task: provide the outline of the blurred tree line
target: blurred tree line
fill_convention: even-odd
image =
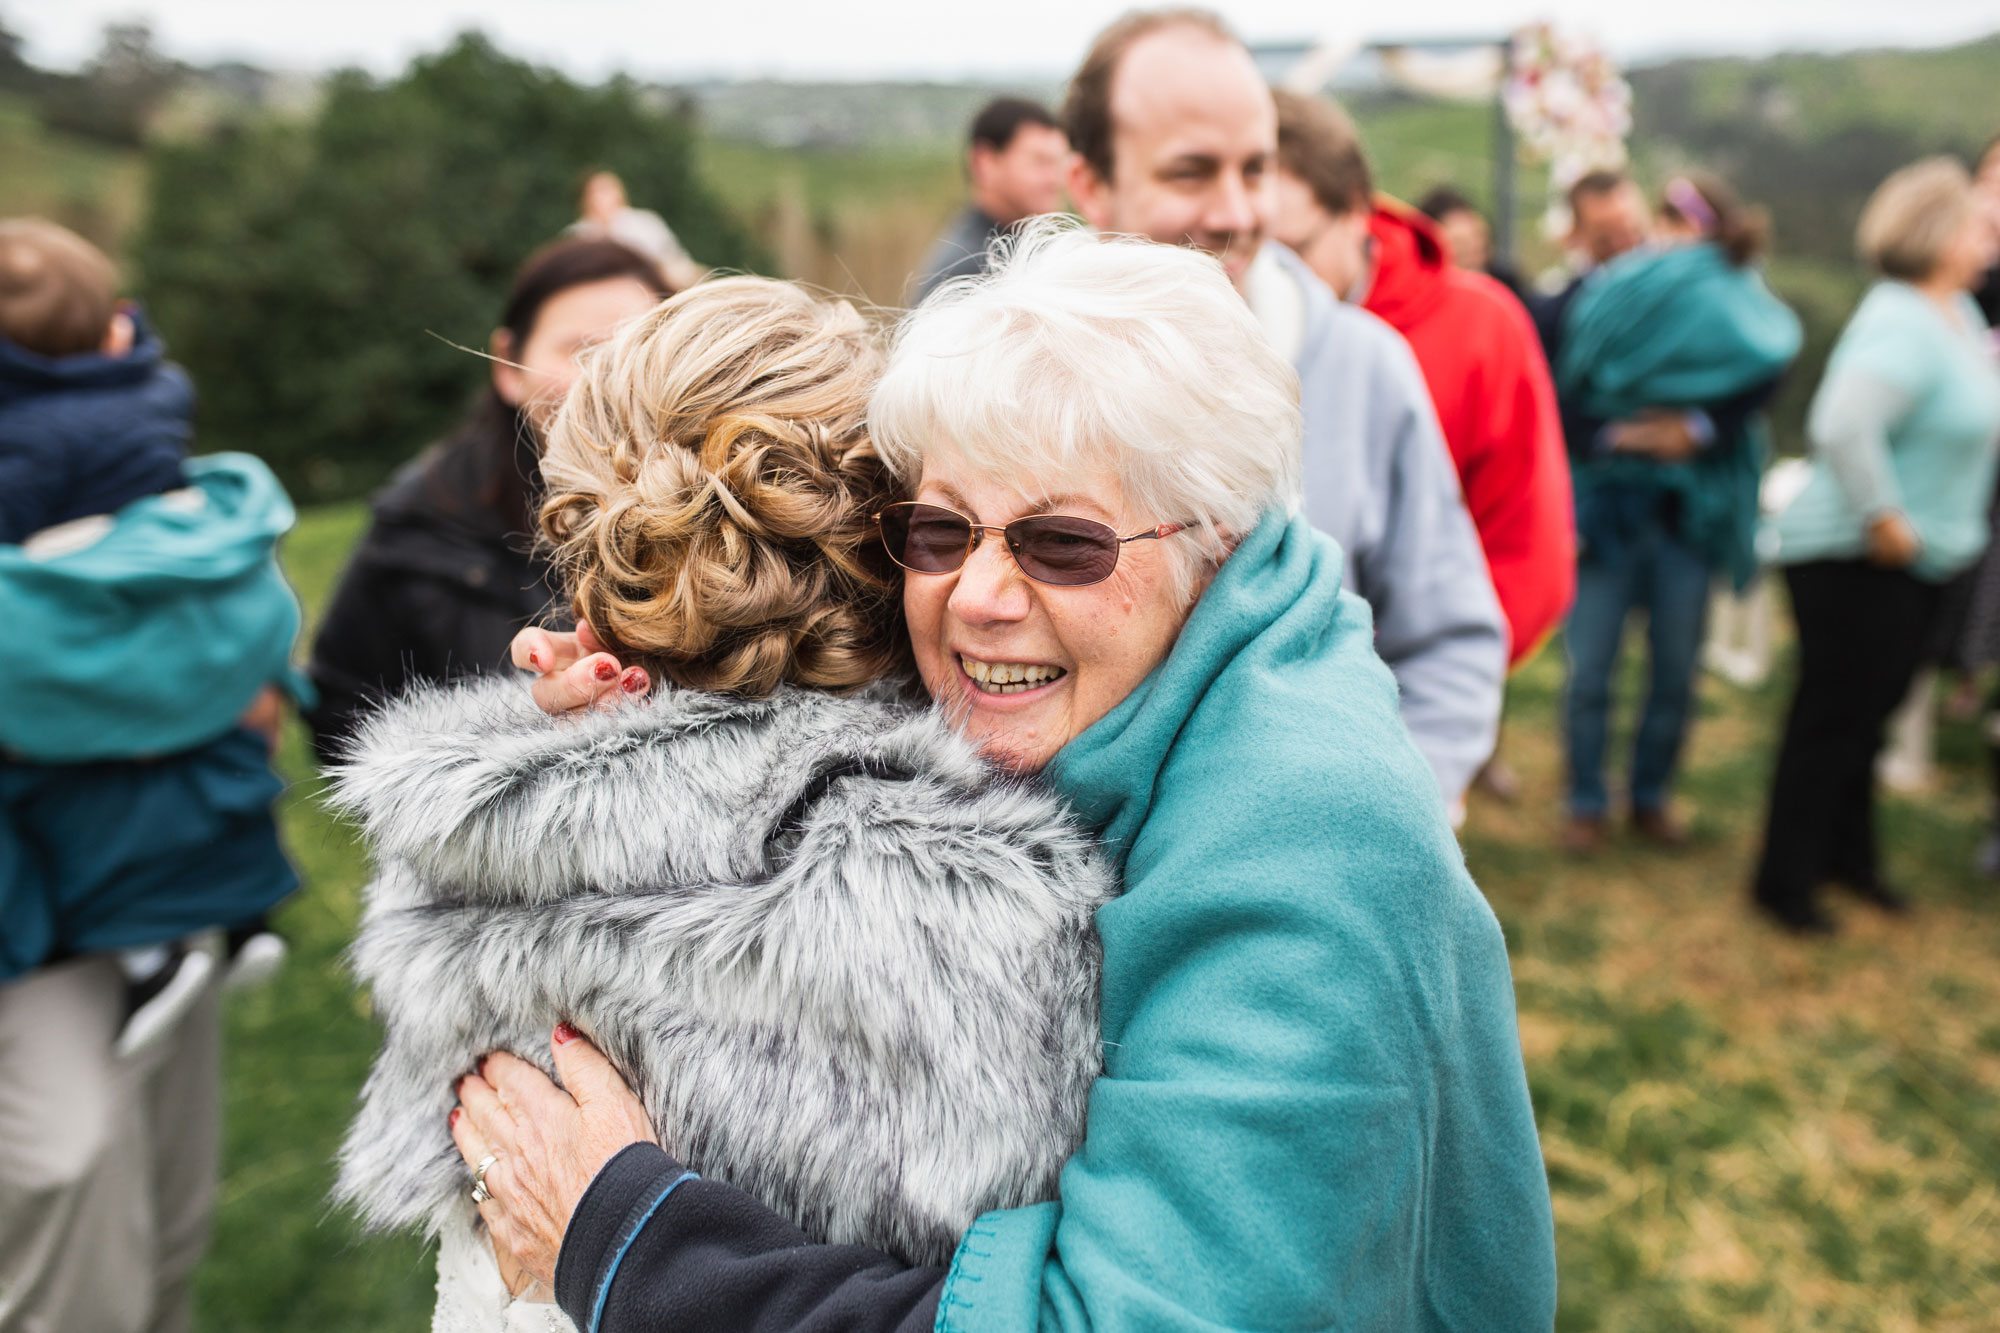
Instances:
[[[160,53],[154,45],[151,27],[143,22],[118,22],[105,25],[98,53],[74,74],[47,70],[32,65],[23,55],[24,41],[19,35],[0,24],[0,90],[28,98],[45,128],[120,147],[139,147],[152,118],[183,78],[184,67]]]
[[[163,56],[143,23],[109,25],[97,55],[73,74],[35,68],[0,24],[0,110],[25,106],[46,133],[28,157],[0,157],[0,188],[134,258],[143,296],[203,390],[202,448],[248,448],[271,458],[304,501],[360,495],[452,419],[485,374],[476,359],[428,335],[482,348],[514,264],[571,220],[577,182],[592,165],[620,171],[636,203],[662,212],[701,260],[769,272],[773,259],[696,175],[693,116],[667,94],[621,82],[588,88],[503,56],[476,36],[386,82],[346,73],[320,86],[244,66],[191,67]],[[1851,232],[1863,200],[1889,170],[1932,152],[1971,156],[2000,125],[1992,90],[2000,53],[2000,36],[1949,49],[1682,60],[1633,71],[1636,157],[1649,185],[1696,163],[1719,170],[1775,215],[1774,287],[1802,313],[1808,344],[1773,408],[1782,442],[1799,449],[1803,415],[1827,352],[1869,279],[1852,256]],[[848,287],[864,272],[892,291],[961,189],[956,139],[945,148],[814,151],[709,143],[705,154],[724,174],[715,181],[745,218],[768,214],[762,234],[798,275]],[[1412,102],[1354,106],[1386,178],[1412,193],[1444,179],[1479,189],[1487,171],[1490,118],[1485,108]],[[135,237],[140,153],[149,166],[148,222]]]
[[[578,187],[587,171],[603,167],[623,175],[635,204],[659,210],[694,255],[709,265],[757,269],[763,259],[752,239],[696,177],[692,116],[675,104],[660,105],[627,80],[590,88],[500,54],[483,37],[468,35],[388,83],[351,71],[333,76],[309,119],[263,116],[227,121],[196,140],[154,144],[147,220],[133,250],[152,317],[201,389],[200,449],[244,449],[268,460],[302,503],[352,497],[366,491],[458,416],[488,373],[482,361],[442,340],[483,349],[518,262],[575,219]]]

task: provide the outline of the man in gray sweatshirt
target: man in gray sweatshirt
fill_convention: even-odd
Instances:
[[[1377,650],[1399,680],[1404,721],[1454,809],[1495,743],[1508,654],[1505,622],[1420,370],[1402,338],[1374,316],[1338,300],[1289,250],[1267,240],[1277,156],[1277,117],[1271,94],[1242,45],[1218,19],[1194,10],[1128,14],[1101,34],[1072,81],[1064,115],[1074,150],[1069,189],[1080,213],[1098,230],[1137,234],[1214,253],[1300,376],[1305,430],[1303,466],[1306,516],[1344,548],[1350,586],[1374,608]]]

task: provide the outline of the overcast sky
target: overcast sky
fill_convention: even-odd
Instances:
[[[283,69],[314,70],[355,63],[386,74],[469,26],[490,32],[503,48],[590,79],[618,70],[653,80],[722,75],[824,78],[1066,75],[1095,30],[1132,5],[1131,0],[1014,0],[1010,3],[955,4],[945,0],[652,0],[387,0],[0,0],[0,20],[28,39],[30,59],[51,67],[72,68],[92,52],[105,22],[144,17],[168,53],[201,64],[232,57]],[[1323,0],[1226,0],[1218,7],[1253,41],[1337,36],[1376,39],[1497,33],[1542,16],[1591,31],[1627,62],[1679,54],[1944,44],[2000,30],[2000,5],[1990,0],[1446,0],[1406,7]]]

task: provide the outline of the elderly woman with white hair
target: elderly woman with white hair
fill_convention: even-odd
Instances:
[[[467,1163],[482,1163],[480,1213],[500,1253],[546,1283],[580,1329],[1548,1328],[1556,1298],[1551,1211],[1520,1054],[1508,964],[1497,922],[1466,872],[1433,779],[1398,719],[1394,679],[1373,651],[1367,606],[1343,589],[1341,551],[1297,515],[1298,386],[1212,258],[1174,247],[1042,232],[906,321],[868,411],[875,444],[909,489],[878,521],[888,554],[904,569],[902,603],[918,675],[943,715],[1028,791],[1057,792],[1096,836],[1123,889],[1094,913],[1102,949],[1101,1050],[1078,1145],[1046,1195],[967,1219],[948,1258],[917,1262],[888,1245],[833,1244],[788,1200],[713,1178],[702,1147],[656,1117],[613,1068],[621,1045],[558,1028],[552,1052],[561,1087],[526,1062],[497,1054],[463,1084],[453,1132]],[[531,631],[516,646],[549,709],[622,697],[615,655]],[[940,946],[977,954],[994,944],[971,933],[959,941],[910,940],[912,966]],[[917,1133],[952,1139],[951,1111]]]

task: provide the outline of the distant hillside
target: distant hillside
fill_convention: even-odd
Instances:
[[[1922,50],[1874,50],[1829,54],[1788,54],[1757,60],[1712,57],[1684,60],[1638,69],[1629,74],[1637,97],[1641,133],[1674,136],[1725,123],[1753,124],[1805,143],[1818,143],[1858,129],[1896,131],[1933,143],[1982,143],[2000,131],[2000,32],[1990,37],[1956,47]]]
[[[0,92],[0,216],[41,215],[66,225],[115,250],[130,233],[140,213],[145,169],[138,150],[47,129],[33,104],[15,95]]]
[[[1821,360],[1867,279],[1852,258],[1852,229],[1866,195],[1890,170],[1929,153],[1948,152],[1969,158],[2000,129],[2000,35],[1949,49],[1680,60],[1633,69],[1636,171],[1649,189],[1690,164],[1717,169],[1774,214],[1777,241],[1772,280],[1806,320],[1808,348],[1777,405],[1781,436],[1792,445]],[[1052,83],[788,83],[753,81],[699,83],[653,90],[699,116],[703,175],[752,228],[783,273],[893,306],[926,244],[963,200],[962,137],[971,115],[986,98],[1005,91],[1056,100],[1062,89]],[[194,69],[164,60],[141,28],[126,26],[107,34],[107,54],[77,76],[55,76],[23,65],[0,29],[0,216],[33,210],[57,216],[114,248],[132,231],[143,197],[144,164],[124,121],[100,112],[148,106],[143,137],[203,136],[234,119],[314,115],[315,83],[241,67]],[[1491,208],[1493,108],[1357,90],[1346,93],[1383,187],[1408,199],[1448,181]],[[1541,169],[1517,172],[1520,258],[1531,273],[1556,258],[1538,224],[1547,201]],[[173,90],[155,102],[100,95],[133,88]]]
[[[718,138],[773,147],[841,150],[892,145],[915,148],[954,144],[962,138],[974,114],[992,97],[1003,94],[1031,97],[1051,104],[1061,96],[1062,87],[1052,82],[1003,83],[999,82],[795,83],[760,79],[681,85],[672,90],[692,102],[708,132]]]
[[[1634,157],[1649,184],[1691,164],[1705,165],[1735,180],[1775,215],[1781,251],[1791,257],[1846,262],[1855,218],[1868,191],[1893,168],[1932,152],[1971,155],[2000,129],[2000,35],[1951,49],[1780,56],[1762,59],[1694,58],[1634,69]],[[780,191],[761,167],[779,168],[792,202],[821,234],[865,232],[869,197],[880,190],[904,210],[896,230],[924,229],[910,214],[927,211],[941,221],[956,198],[957,153],[966,122],[983,99],[1005,90],[1056,100],[1060,87],[961,83],[789,84],[755,81],[691,85],[674,90],[695,105],[709,141],[745,147],[713,154],[751,175],[720,185],[761,212]],[[1491,207],[1493,125],[1491,108],[1361,90],[1347,95],[1384,187],[1407,198],[1449,181]],[[1545,202],[1543,174],[1529,167],[1518,173],[1518,235],[1531,268],[1554,258],[1537,227]],[[871,255],[856,271],[895,266],[895,256]]]
[[[1970,161],[2000,130],[2000,35],[1962,46],[1924,51],[1868,51],[1829,55],[1786,55],[1756,61],[1712,58],[1680,61],[1633,71],[1635,144],[1644,159],[1665,168],[1696,161],[1723,173],[1773,210],[1782,249],[1789,254],[1844,259],[1851,254],[1853,227],[1866,196],[1889,171],[1925,155],[1950,152]]]
[[[2000,35],[1956,47],[1913,51],[1876,50],[1827,55],[1784,55],[1758,60],[1711,58],[1684,60],[1633,70],[1634,150],[1644,176],[1654,184],[1673,170],[1696,164],[1718,171],[1773,214],[1776,258],[1770,269],[1773,285],[1803,317],[1807,345],[1772,409],[1783,447],[1800,449],[1803,416],[1830,347],[1869,279],[1853,256],[1853,231],[1867,196],[1888,173],[1922,156],[1947,152],[1970,162],[2000,129]]]

